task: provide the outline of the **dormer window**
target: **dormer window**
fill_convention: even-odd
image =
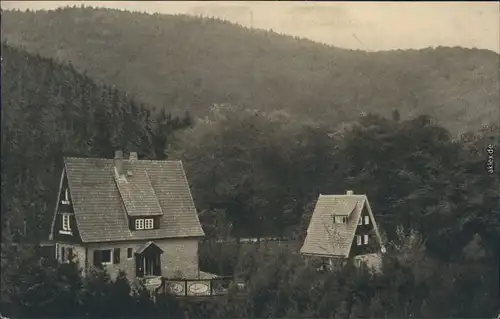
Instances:
[[[69,191],[67,187],[64,192],[64,196],[62,201],[60,202],[63,204],[70,204],[69,197]]]
[[[145,229],[153,229],[154,227],[154,223],[153,219],[146,219],[144,220],[145,222]]]
[[[144,219],[136,219],[135,222],[135,229],[138,230],[143,230],[144,228]]]
[[[132,230],[146,230],[157,229],[159,225],[159,219],[156,217],[151,217],[147,218],[142,217],[138,218],[132,218],[130,221],[130,225]]]

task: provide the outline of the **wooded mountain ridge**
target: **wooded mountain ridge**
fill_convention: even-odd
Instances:
[[[404,119],[428,113],[454,134],[475,130],[499,118],[498,104],[500,100],[498,73],[499,54],[487,50],[440,47],[433,49],[368,52],[342,49],[272,32],[246,28],[220,20],[179,15],[163,15],[84,7],[44,11],[2,11],[2,39],[13,45],[24,47],[27,51],[70,63],[79,71],[102,83],[112,83],[122,90],[133,94],[139,101],[156,106],[168,106],[169,110],[180,111],[188,110],[195,115],[205,116],[213,103],[224,103],[266,111],[284,110],[293,115],[330,123],[351,122],[364,113],[376,113],[387,116],[396,108]]]

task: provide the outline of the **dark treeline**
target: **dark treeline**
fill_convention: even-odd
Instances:
[[[174,131],[190,125],[189,115],[182,119],[174,117],[164,111],[155,114],[148,108],[110,86],[98,86],[87,76],[77,73],[71,65],[62,66],[51,60],[32,55],[3,43],[2,48],[2,128],[1,136],[2,164],[2,239],[15,236],[20,233],[25,233],[32,239],[46,238],[53,211],[62,165],[63,156],[91,156],[112,157],[114,149],[139,152],[142,158],[165,159],[170,135]]]
[[[342,127],[310,122],[283,112],[268,113],[215,104],[209,116],[193,124],[188,116],[182,119],[170,116],[166,111],[155,114],[114,88],[97,84],[68,65],[62,66],[51,60],[32,55],[3,43],[2,52],[2,243],[46,238],[55,200],[63,155],[111,157],[115,148],[138,151],[141,158],[179,158],[183,160],[208,239],[248,236],[281,236],[302,239],[318,193],[343,193],[348,189],[368,196],[388,247],[382,274],[372,274],[366,270],[355,271],[350,265],[330,273],[318,273],[312,265],[306,265],[293,249],[243,250],[231,244],[209,245],[201,247],[201,263],[217,269],[227,268],[235,276],[247,280],[248,290],[243,298],[236,293],[200,304],[185,303],[171,298],[161,298],[154,304],[143,289],[127,283],[123,276],[112,282],[104,272],[96,272],[82,279],[75,264],[57,265],[38,259],[33,251],[24,245],[2,250],[2,307],[15,317],[181,317],[197,318],[328,317],[332,318],[491,317],[498,308],[498,256],[500,237],[499,174],[487,174],[486,164],[488,143],[499,149],[498,126],[493,125],[455,139],[426,115],[403,121],[396,111],[390,119],[370,114],[362,117],[354,124]]]

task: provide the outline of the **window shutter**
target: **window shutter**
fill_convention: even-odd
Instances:
[[[101,264],[101,256],[100,251],[96,250],[93,253],[93,265],[97,267],[99,267]]]
[[[113,263],[115,264],[119,264],[120,262],[120,248],[115,248],[113,252]]]
[[[66,259],[66,254],[65,254],[66,252],[65,247],[61,247],[61,260],[63,263]]]

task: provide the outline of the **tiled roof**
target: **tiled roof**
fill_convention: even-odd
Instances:
[[[145,187],[137,193],[137,197],[126,199],[124,204],[119,190],[115,180],[113,159],[83,158],[76,158],[66,157],[64,161],[74,210],[78,228],[83,242],[93,242],[154,239],[164,238],[204,236],[191,195],[181,161],[164,161],[136,160],[132,162],[124,158],[123,172],[131,172],[133,176],[124,176],[132,181],[137,178],[138,184]],[[145,215],[155,212],[154,201],[151,194],[154,194],[162,212],[159,229],[130,231],[125,206],[129,205],[133,214],[139,214],[138,208],[142,205],[146,206],[144,211]],[[152,187],[147,186],[146,177]],[[139,197],[147,196],[145,200]],[[129,196],[136,196],[133,192]]]
[[[329,256],[348,257],[360,216],[364,206],[369,204],[366,195],[320,195],[313,212],[304,243],[301,249],[301,254],[314,255],[322,255]],[[347,224],[334,223],[334,215],[348,217]],[[370,207],[368,211],[378,237],[379,237],[378,231]]]

